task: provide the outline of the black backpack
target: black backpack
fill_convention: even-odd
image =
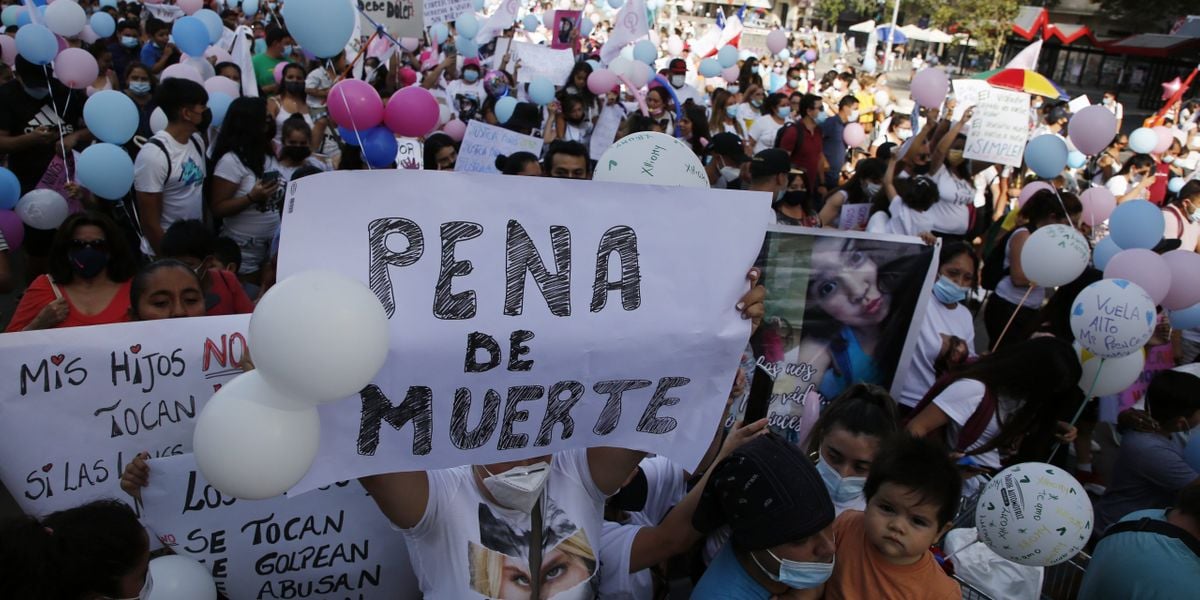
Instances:
[[[994,291],[999,283],[1009,274],[1010,268],[1005,265],[1005,258],[1008,242],[1014,231],[1009,231],[995,242],[989,251],[985,254],[980,281],[981,287],[986,290]]]

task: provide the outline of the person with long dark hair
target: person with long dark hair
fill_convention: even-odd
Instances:
[[[838,206],[839,214],[842,206],[855,204],[871,204],[880,193],[882,189],[886,166],[884,162],[877,159],[866,158],[858,161],[855,166],[854,173],[848,181],[831,191],[825,198],[823,204]],[[867,223],[863,222],[861,227],[848,227],[846,223],[840,224],[842,229],[864,229]]]
[[[885,389],[875,385],[859,383],[851,386],[833,399],[817,420],[802,446],[818,459],[816,464],[832,500],[837,514],[849,509],[865,510],[863,487],[872,464],[883,442],[899,430],[896,402]]]
[[[722,132],[735,134],[740,138],[744,137],[742,124],[737,117],[738,107],[738,94],[734,94],[726,89],[718,88],[712,94],[711,114],[709,118],[709,131],[715,135]]]
[[[1104,184],[1114,196],[1119,204],[1129,200],[1149,198],[1150,187],[1154,182],[1155,161],[1151,156],[1144,154],[1135,154],[1127,160],[1117,173],[1106,180]]]
[[[680,139],[691,146],[694,153],[698,156],[704,156],[706,148],[712,137],[710,133],[706,112],[704,108],[689,102],[683,106],[683,116],[680,122]]]
[[[280,184],[280,167],[274,155],[272,140],[275,136],[276,122],[268,113],[267,102],[260,98],[237,98],[231,103],[214,147],[210,205],[213,215],[224,219],[220,235],[233,239],[242,251],[242,261],[239,276],[242,280],[256,283],[273,238],[280,224],[280,205],[276,193]]]
[[[423,165],[425,170],[442,170],[453,171],[457,158],[458,144],[446,134],[436,133],[426,138],[423,150]]]
[[[790,105],[786,101],[786,97],[781,94],[774,93],[767,96],[762,102],[761,108],[762,116],[754,120],[754,124],[749,129],[749,142],[752,146],[755,154],[764,150],[774,148],[776,135],[779,130],[788,122],[791,115]]]
[[[276,97],[272,97],[266,108],[274,120],[276,125],[273,136],[274,140],[277,144],[281,141],[279,137],[282,131],[283,123],[293,116],[298,114],[312,128],[314,123],[307,100],[307,95],[305,86],[306,74],[303,66],[290,62],[283,70],[280,85],[280,94]],[[315,146],[321,140],[313,140],[310,145]]]

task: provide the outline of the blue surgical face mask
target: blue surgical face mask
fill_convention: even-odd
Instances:
[[[286,45],[283,47],[282,56],[287,57],[291,55],[293,51],[294,47],[291,45]]]
[[[122,45],[127,48],[134,48],[138,46],[139,42],[138,38],[130,36],[121,36],[120,40]]]
[[[778,107],[777,112],[778,116],[782,118],[787,118],[791,115],[791,110],[790,106]]]
[[[1189,214],[1189,219],[1192,223],[1196,224],[1200,224],[1200,208],[1194,208]]]
[[[151,84],[147,81],[131,81],[128,86],[131,92],[139,96],[148,94],[151,90]]]
[[[473,83],[479,79],[479,73],[473,69],[463,70],[462,79],[468,83]]]
[[[45,98],[50,94],[50,90],[48,86],[42,87],[44,86],[31,87],[21,83],[22,87],[26,94],[35,99],[41,100]]]
[[[828,116],[824,111],[820,111],[816,117],[816,123],[819,125],[827,120]]]
[[[793,589],[810,589],[818,587],[827,581],[833,572],[834,562],[825,563],[801,562],[781,559],[768,549],[767,553],[780,563],[778,575],[764,568],[753,553],[749,554],[756,565],[772,580],[783,584]]]
[[[820,457],[816,465],[817,469],[820,474],[832,500],[838,504],[847,504],[863,496],[863,491],[867,477],[844,477],[825,462],[824,458]]]
[[[938,300],[946,304],[954,304],[965,300],[967,293],[966,289],[956,284],[944,276],[939,276],[935,282],[933,288],[933,293]]]
[[[734,104],[725,108],[727,116],[732,118],[736,117],[737,113],[737,108]]]

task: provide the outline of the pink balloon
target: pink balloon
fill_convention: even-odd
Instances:
[[[204,54],[204,58],[215,58],[216,63],[227,62],[233,62],[231,54],[227,51],[217,45],[210,45],[206,50]]]
[[[865,131],[861,124],[855,122],[845,126],[843,133],[843,140],[847,146],[858,146],[864,142],[866,138]]]
[[[1177,249],[1161,255],[1171,273],[1171,286],[1166,296],[1161,303],[1167,310],[1177,310],[1190,307],[1200,302],[1200,255],[1190,249]]]
[[[77,48],[69,48],[59,53],[54,62],[54,74],[61,82],[73,89],[85,89],[95,81],[100,73],[96,60],[88,51]]]
[[[722,71],[721,77],[728,83],[737,83],[740,71],[736,65],[727,68]]]
[[[1101,185],[1084,191],[1080,196],[1080,200],[1083,207],[1082,219],[1090,226],[1094,227],[1108,219],[1116,206],[1116,200],[1111,191]]]
[[[384,37],[377,37],[369,44],[367,54],[368,57],[381,58],[387,54],[391,46],[391,41]]]
[[[1154,153],[1161,154],[1167,150],[1171,145],[1174,139],[1171,129],[1164,126],[1154,126],[1153,131],[1158,135],[1158,142],[1154,150]]]
[[[1018,207],[1023,207],[1030,197],[1031,197],[1040,190],[1054,190],[1052,185],[1044,181],[1036,181],[1031,183],[1027,183],[1023,188],[1018,198]]]
[[[214,76],[204,82],[204,86],[207,92],[211,93],[223,93],[233,98],[237,98],[241,96],[241,91],[240,84],[224,76]]]
[[[419,47],[419,43],[418,38],[406,37],[399,40],[401,48],[408,52],[413,52]]]
[[[280,63],[274,68],[273,73],[273,78],[277,86],[282,82],[283,77],[283,73],[289,63],[285,61]]]
[[[55,34],[59,52],[64,50],[69,47],[69,43],[63,36]]]
[[[395,134],[406,137],[424,137],[437,127],[440,113],[439,106],[433,95],[423,87],[415,86],[408,86],[396,92],[388,101],[384,118],[386,124]]]
[[[921,107],[930,108],[937,108],[941,106],[947,95],[949,88],[949,80],[944,71],[936,68],[925,68],[918,72],[911,81],[911,94]]]
[[[330,90],[327,100],[329,114],[337,124],[350,130],[364,131],[378,125],[384,118],[383,102],[375,88],[361,80],[345,79],[334,85]]]
[[[457,142],[462,140],[466,131],[466,124],[457,119],[452,119],[445,124],[442,128],[442,131],[448,135],[452,139]]]
[[[178,63],[165,68],[161,73],[160,78],[162,80],[173,78],[187,79],[203,85],[204,79],[198,70],[190,65]]]
[[[617,76],[611,71],[607,69],[599,69],[590,74],[587,81],[588,88],[594,94],[599,95],[606,94],[616,88],[618,84]]]
[[[192,15],[202,8],[204,4],[204,0],[176,0],[176,5],[187,15]]]
[[[1087,155],[1092,155],[1100,153],[1111,143],[1117,132],[1117,124],[1115,115],[1103,106],[1093,105],[1082,109],[1072,117],[1069,123],[1069,138],[1079,151]]]
[[[19,216],[13,210],[0,210],[0,233],[2,233],[7,243],[10,250],[16,250],[22,245],[25,233],[24,226]]]
[[[787,47],[787,33],[779,28],[768,33],[766,41],[767,46],[772,55],[777,54]]]
[[[100,39],[99,37],[89,25],[85,25],[81,31],[77,36],[79,40],[87,44],[91,44]]]
[[[5,63],[11,67],[15,65],[15,59],[17,55],[17,50],[15,40],[12,36],[4,35],[0,35],[0,55]]]
[[[1133,248],[1119,252],[1110,259],[1104,271],[1104,278],[1109,279],[1125,279],[1138,285],[1148,294],[1155,304],[1161,304],[1172,286],[1172,274],[1167,262],[1161,256],[1149,249]]]

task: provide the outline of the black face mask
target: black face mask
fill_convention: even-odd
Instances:
[[[200,123],[197,126],[197,130],[201,132],[207,131],[211,126],[213,119],[212,110],[206,107],[202,114]]]
[[[301,81],[286,81],[282,83],[284,91],[293,95],[303,95],[305,92],[305,83]]]
[[[281,150],[281,157],[282,159],[294,162],[299,162],[308,158],[311,154],[311,149],[307,146],[283,146]]]
[[[784,204],[790,206],[799,206],[803,204],[808,194],[804,191],[791,190],[793,191],[788,191],[783,194],[779,201],[780,204]]]
[[[109,260],[109,255],[107,251],[97,249],[89,247],[73,248],[68,251],[68,261],[73,271],[84,279],[94,278],[104,270]]]

